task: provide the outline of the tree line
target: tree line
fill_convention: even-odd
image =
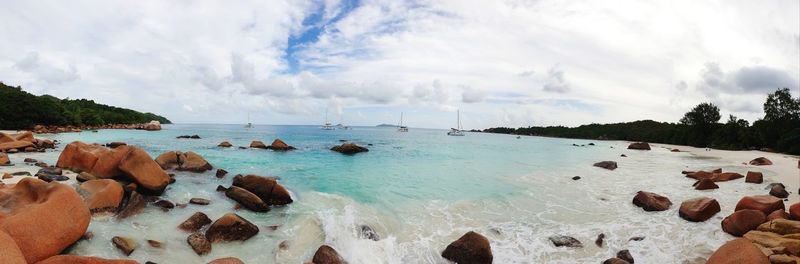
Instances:
[[[151,113],[142,113],[129,109],[99,104],[91,100],[81,99],[61,99],[48,95],[37,96],[24,91],[19,86],[13,87],[0,82],[0,129],[29,129],[36,125],[51,125],[96,126],[110,124],[131,124],[144,123],[155,119],[163,124],[171,123],[167,118]]]
[[[484,132],[571,138],[641,141],[731,150],[754,149],[766,149],[793,154],[800,154],[800,98],[792,98],[789,88],[783,88],[769,94],[763,106],[765,115],[751,124],[746,120],[730,115],[724,123],[720,122],[721,118],[719,108],[712,103],[700,103],[684,115],[677,123],[661,122],[650,120],[608,124],[592,124],[575,127],[554,126],[540,127],[535,126],[518,128],[498,127],[483,130]]]

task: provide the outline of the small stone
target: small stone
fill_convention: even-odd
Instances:
[[[199,205],[206,205],[210,204],[210,200],[202,198],[191,198],[189,202],[189,203]]]
[[[603,233],[599,233],[595,241],[596,246],[602,248],[604,242],[605,234]]]
[[[558,235],[556,236],[552,236],[547,238],[557,247],[564,247],[579,248],[583,247],[582,243],[578,240],[574,238],[569,236]]]
[[[133,240],[132,239],[123,237],[116,236],[112,238],[112,243],[126,255],[126,256],[130,256],[131,253],[138,247],[138,243]]]
[[[179,225],[178,227],[183,230],[187,231],[192,232],[196,231],[200,229],[204,226],[209,224],[213,221],[205,214],[201,212],[197,212],[191,216],[186,220]]]
[[[227,190],[227,188],[221,185],[218,185],[216,189],[217,192],[226,192]]]
[[[628,240],[631,241],[641,241],[645,239],[645,237],[643,236],[635,236],[637,237],[632,237]]]
[[[216,177],[218,178],[222,178],[226,175],[227,175],[228,172],[226,170],[222,169],[217,169],[216,173]]]
[[[154,205],[161,208],[162,210],[167,211],[174,208],[175,207],[174,203],[171,202],[167,200],[159,200],[152,204]]]
[[[162,246],[163,246],[161,242],[154,240],[147,240],[148,243],[151,247],[156,248],[162,248]]]
[[[368,239],[375,241],[379,241],[380,240],[380,236],[370,227],[366,225],[361,225],[360,228],[360,233],[359,233],[361,238]]]
[[[579,176],[576,176],[572,177],[572,180],[579,180],[582,178]]]

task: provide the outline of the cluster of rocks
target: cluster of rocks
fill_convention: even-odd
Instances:
[[[225,195],[235,201],[243,207],[255,212],[265,212],[269,211],[271,206],[279,206],[288,204],[293,202],[290,194],[287,189],[277,182],[276,178],[254,175],[235,175],[231,187],[219,187],[217,191],[223,191]]]
[[[178,139],[200,139],[202,138],[198,135],[196,134],[194,135],[182,135],[175,137]]]
[[[0,153],[7,153],[30,152],[43,152],[47,149],[51,149],[55,148],[56,142],[48,139],[35,139],[32,132],[25,132],[14,134],[8,134],[0,132]],[[0,165],[2,165],[2,161],[0,161]]]
[[[297,149],[292,146],[287,144],[280,139],[275,139],[270,145],[266,145],[261,141],[255,140],[250,143],[249,148],[264,149],[268,149],[278,151],[287,151]],[[337,146],[332,147],[331,150],[344,154],[350,155],[362,152],[366,152],[370,151],[366,147],[360,146],[354,143],[344,143]],[[227,141],[223,141],[216,146],[226,148],[232,147],[234,145]],[[245,148],[244,146],[239,148]]]
[[[49,133],[58,133],[81,132],[85,130],[90,130],[94,131],[98,129],[134,129],[141,130],[156,131],[161,130],[161,125],[159,121],[154,120],[147,123],[131,124],[111,124],[95,126],[85,125],[79,125],[75,126],[71,125],[63,126],[57,126],[53,125],[49,126],[39,125],[34,126],[32,130],[33,132],[38,134]]]
[[[277,151],[285,151],[292,150],[296,149],[296,148],[287,144],[283,141],[280,139],[276,139],[269,145],[265,145],[263,142],[259,141],[252,141],[250,145],[250,148],[266,149],[269,149]],[[218,146],[222,146],[222,143],[221,144]],[[223,142],[223,143],[227,143],[228,142]]]
[[[190,151],[186,152],[176,151],[169,151],[161,154],[154,160],[163,170],[170,170],[168,169],[183,171],[202,172],[213,169],[213,166],[201,156],[194,152]]]

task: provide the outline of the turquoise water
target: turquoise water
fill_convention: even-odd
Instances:
[[[496,263],[597,263],[614,255],[618,250],[629,249],[639,263],[698,263],[731,237],[720,230],[718,221],[733,210],[732,206],[743,195],[764,193],[763,187],[739,182],[721,183],[718,190],[701,192],[691,189],[692,181],[680,175],[681,170],[723,168],[727,171],[761,170],[768,182],[776,173],[767,170],[714,159],[700,158],[688,153],[674,153],[654,145],[652,151],[626,150],[627,142],[577,140],[475,133],[462,137],[449,137],[444,130],[411,129],[409,133],[398,133],[392,128],[356,127],[351,130],[326,131],[314,126],[258,126],[247,130],[239,125],[165,125],[161,131],[116,130],[46,135],[66,143],[75,140],[99,143],[121,141],[142,147],[154,157],[168,150],[195,151],[215,166],[231,172],[226,178],[216,179],[213,170],[205,173],[175,172],[177,183],[170,185],[162,198],[183,204],[193,197],[212,199],[212,205],[177,208],[165,213],[149,206],[142,214],[120,221],[97,215],[89,228],[95,238],[77,243],[71,253],[112,258],[124,258],[109,242],[112,236],[122,235],[138,239],[143,244],[129,258],[160,263],[204,263],[215,258],[236,256],[248,263],[302,263],[309,260],[318,246],[324,243],[332,246],[351,263],[449,263],[438,255],[449,243],[471,229],[485,235],[491,241]],[[234,211],[262,228],[260,234],[243,243],[215,244],[210,255],[198,256],[185,244],[187,234],[174,227],[197,211],[203,211],[213,219]],[[214,189],[219,185],[229,186],[233,174],[278,176],[295,198],[295,203],[263,214],[234,209],[235,203]],[[722,212],[707,222],[691,223],[679,218],[677,210],[681,200],[709,194],[722,203]],[[645,212],[631,204],[631,199],[639,189],[668,195],[675,205],[670,210],[657,213]],[[269,144],[276,137],[299,149],[290,152],[216,147],[222,140],[246,148],[253,139]],[[370,148],[368,153],[344,155],[328,150],[341,139]],[[586,245],[580,249],[555,248],[546,238],[553,235],[571,235]],[[371,226],[383,238],[378,241],[359,238],[360,225]],[[591,166],[595,161],[616,160],[621,168],[611,172]],[[592,243],[599,232],[606,235],[606,245],[600,249]],[[146,238],[165,242],[165,249],[148,248]],[[59,153],[51,152],[36,157],[53,164]],[[180,135],[199,135],[203,139],[175,139]],[[646,240],[635,242],[627,240],[633,236],[647,236]],[[582,176],[580,181],[572,181],[572,176]],[[592,142],[595,146],[575,147]]]

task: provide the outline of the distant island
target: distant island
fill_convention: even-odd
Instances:
[[[396,125],[391,124],[387,124],[383,123],[385,124],[380,124],[375,127],[399,127]]]
[[[154,120],[164,124],[172,123],[167,118],[151,113],[144,113],[129,109],[99,104],[91,100],[81,99],[60,99],[50,95],[37,96],[24,91],[19,87],[13,87],[0,82],[0,129],[29,129],[36,125],[53,126],[98,126],[112,124],[137,124],[146,123]]]
[[[639,141],[721,149],[731,150],[757,149],[783,152],[796,155],[800,154],[800,98],[792,98],[790,90],[785,88],[769,94],[763,106],[766,115],[751,124],[746,120],[730,115],[726,123],[719,123],[720,117],[719,108],[711,103],[701,103],[688,112],[678,123],[660,122],[648,120],[608,124],[589,124],[576,127],[554,126],[539,127],[535,126],[515,128],[499,127],[484,129],[483,132],[508,134],[588,139]]]

